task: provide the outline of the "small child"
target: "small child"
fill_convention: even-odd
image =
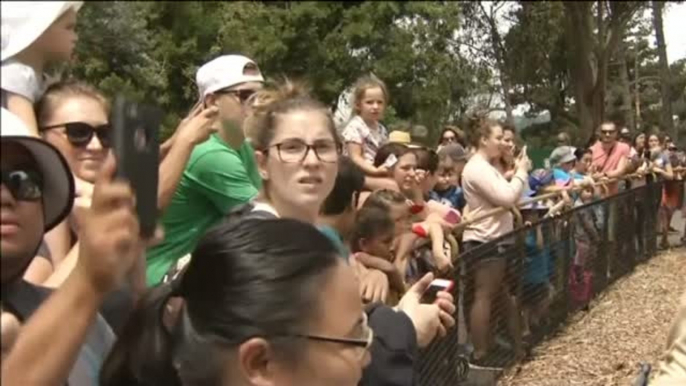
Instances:
[[[41,97],[46,88],[44,70],[49,64],[70,61],[77,39],[75,30],[76,14],[84,2],[78,1],[54,1],[48,2],[2,1],[2,52],[1,56],[2,66],[2,105],[19,116],[27,125],[35,136],[39,135],[33,104]]]
[[[357,261],[367,268],[377,269],[385,273],[389,279],[390,289],[385,303],[390,306],[396,305],[405,291],[405,284],[402,275],[393,263],[392,246],[395,234],[395,225],[388,211],[377,207],[367,207],[360,210],[357,214],[354,228],[350,241],[352,251],[355,255]]]
[[[577,210],[575,214],[576,222],[574,229],[574,238],[576,250],[570,274],[570,293],[574,302],[581,306],[586,305],[592,295],[592,291],[591,270],[588,269],[589,262],[592,261],[595,254],[594,246],[599,242],[600,236],[596,210],[590,208]],[[594,188],[590,186],[583,188],[574,207],[579,207],[590,203],[594,201]]]
[[[435,186],[429,195],[430,199],[462,212],[466,204],[463,191],[460,185],[461,175],[467,160],[464,148],[458,144],[450,144],[443,147],[438,153],[439,164],[436,173],[437,180]]]
[[[522,291],[523,317],[523,336],[531,335],[531,328],[539,325],[547,313],[551,302],[552,286],[550,282],[550,276],[552,269],[552,256],[544,238],[541,225],[537,225],[527,232],[525,241],[526,255],[524,267],[524,281]],[[522,214],[526,225],[534,224],[540,220],[540,211],[548,209],[542,206],[523,209]]]

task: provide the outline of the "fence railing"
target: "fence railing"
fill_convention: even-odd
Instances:
[[[475,296],[475,273],[478,268],[483,275],[486,260],[498,258],[506,259],[506,268],[503,280],[505,295],[493,297],[489,323],[491,344],[483,361],[495,367],[508,367],[520,359],[515,355],[520,347],[525,351],[541,342],[544,338],[561,327],[572,313],[588,306],[591,300],[619,278],[628,274],[639,264],[654,256],[657,250],[656,234],[663,182],[653,182],[643,186],[624,191],[616,195],[580,206],[554,217],[541,219],[533,211],[521,211],[522,215],[527,224],[498,239],[463,252],[460,256],[459,267],[453,278],[456,282],[454,297],[458,306],[456,327],[450,330],[446,337],[434,342],[420,354],[417,364],[419,383],[424,386],[460,385],[468,368],[466,355],[470,350],[470,315]],[[512,302],[498,302],[507,295]],[[493,271],[495,278],[500,274]]]

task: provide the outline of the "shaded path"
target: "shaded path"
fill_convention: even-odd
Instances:
[[[530,361],[508,370],[499,381],[497,385],[547,386],[580,385],[589,386],[630,385],[637,373],[639,361],[648,361],[654,365],[664,349],[667,331],[675,315],[680,296],[686,288],[686,249],[681,248],[662,253],[639,267],[631,274],[617,282],[595,301],[588,312],[581,312],[573,317],[569,324],[555,337],[534,349],[534,358]],[[672,237],[672,245],[676,244],[677,238]]]

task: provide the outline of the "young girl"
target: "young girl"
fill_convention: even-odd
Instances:
[[[388,130],[380,123],[388,102],[388,92],[384,82],[372,75],[359,78],[355,85],[353,98],[354,117],[347,123],[342,132],[342,136],[346,145],[346,150],[350,157],[368,176],[385,177],[388,173],[388,168],[381,166],[374,167],[373,163],[377,152],[381,146],[388,142]]]
[[[385,273],[389,279],[390,291],[385,302],[388,306],[395,306],[404,293],[405,285],[402,274],[393,263],[392,249],[395,233],[395,225],[389,211],[376,207],[368,207],[360,210],[357,214],[354,228],[350,241],[352,251],[358,261],[367,268],[377,269]],[[363,300],[368,300],[367,294],[363,293]]]
[[[19,116],[27,124],[33,135],[38,135],[37,124],[33,106],[45,90],[44,70],[49,64],[67,61],[71,58],[78,37],[75,32],[76,14],[84,2],[77,1],[56,1],[50,2],[4,1],[2,5],[2,105]]]

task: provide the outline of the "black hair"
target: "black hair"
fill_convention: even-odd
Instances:
[[[338,171],[333,189],[327,197],[323,204],[320,212],[324,215],[338,215],[343,213],[353,205],[353,210],[357,205],[353,201],[353,197],[358,197],[364,186],[364,172],[351,160],[347,157],[341,157],[339,160]]]
[[[296,220],[280,219],[249,219],[242,221],[226,220],[209,230],[197,245],[187,269],[179,279],[152,289],[141,301],[106,360],[101,373],[101,385],[195,385],[218,384],[225,367],[221,362],[223,350],[231,350],[249,338],[262,337],[268,340],[277,354],[288,360],[298,361],[304,344],[293,335],[305,333],[307,322],[319,311],[318,287],[325,282],[330,271],[340,261],[331,242],[313,226]],[[184,302],[174,328],[167,329],[162,320],[168,300],[178,295]]]
[[[402,144],[398,143],[387,143],[379,148],[374,159],[374,166],[379,167],[384,164],[384,163],[391,154],[395,155],[396,158],[400,159],[404,155],[411,151],[408,147]]]
[[[417,158],[417,168],[424,170],[430,173],[430,174],[434,174],[438,168],[439,160],[438,154],[434,150],[423,147],[412,149]]]
[[[592,153],[591,149],[589,148],[584,148],[580,147],[575,149],[574,154],[578,162],[579,161],[583,158],[583,156],[588,153]]]
[[[351,235],[350,241],[352,253],[359,252],[361,249],[360,241],[364,239],[372,239],[381,235],[390,234],[394,233],[395,225],[390,215],[389,211],[381,208],[380,207],[364,207],[359,210],[356,217],[354,229]]]

